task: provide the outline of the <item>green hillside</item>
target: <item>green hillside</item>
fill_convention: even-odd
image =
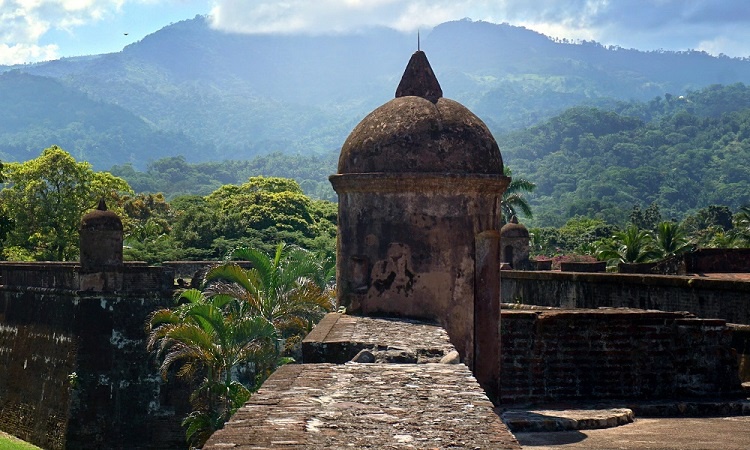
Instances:
[[[617,112],[587,107],[573,108],[542,124],[498,138],[505,162],[513,168],[514,174],[521,174],[538,185],[530,201],[536,213],[533,223],[544,226],[561,226],[571,217],[578,215],[602,219],[609,223],[624,224],[634,204],[643,208],[656,202],[665,218],[682,219],[686,214],[711,205],[725,205],[734,210],[750,203],[750,88],[741,83],[729,86],[714,86],[678,97],[669,95],[644,103],[620,104]]]
[[[0,132],[0,158],[25,159],[38,150],[57,143],[101,169],[129,162],[140,168],[165,156],[184,155],[189,162],[242,159],[273,152],[308,155],[336,151],[354,125],[373,109],[391,98],[408,59],[416,46],[416,37],[380,27],[342,35],[243,35],[214,31],[201,16],[172,24],[115,53],[18,66],[12,69],[49,80],[24,91],[25,98],[0,97],[0,109],[20,111],[23,123],[12,122]],[[541,123],[571,107],[584,105],[612,109],[621,101],[647,101],[668,92],[677,97],[712,84],[750,83],[750,59],[715,57],[699,52],[653,52],[604,47],[594,42],[576,43],[554,41],[538,33],[519,27],[464,20],[442,24],[422,34],[422,48],[426,51],[448,98],[458,100],[476,112],[497,135]],[[60,96],[60,88],[67,93],[63,105],[36,109],[32,116],[22,112],[28,103],[39,105]],[[0,91],[15,90],[13,80],[0,76]]]
[[[181,133],[160,130],[129,111],[116,105],[92,99],[85,94],[54,79],[10,71],[0,75],[0,160],[11,161],[23,161],[36,158],[44,147],[55,145],[71,149],[71,153],[79,160],[85,160],[97,167],[110,167],[113,163],[129,161],[138,164],[153,159],[155,155],[162,157],[174,154],[181,154],[194,159],[205,152],[205,146],[196,144]]]

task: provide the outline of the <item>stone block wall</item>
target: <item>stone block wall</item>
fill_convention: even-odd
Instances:
[[[501,333],[500,404],[544,402],[570,400],[680,398],[737,394],[740,388],[736,357],[731,348],[731,333],[723,320],[696,319],[685,313],[604,309],[606,310],[544,311],[503,310]]]
[[[35,286],[0,285],[0,428],[46,449],[78,448],[82,449],[117,448],[185,448],[184,432],[179,423],[189,410],[187,387],[171,382],[167,384],[161,380],[156,365],[145,349],[145,322],[152,311],[172,304],[172,291],[161,289],[165,277],[171,277],[171,272],[160,274],[153,268],[143,268],[140,278],[135,267],[125,268],[119,275],[132,283],[129,292],[90,292],[61,288],[60,280],[72,281],[78,274],[70,267],[44,264]],[[6,265],[6,281],[23,279],[24,268],[12,272]],[[39,287],[40,279],[53,287]],[[61,279],[51,274],[62,274]]]
[[[750,249],[746,248],[740,249],[701,249],[684,255],[684,265],[686,273],[745,273],[750,272]]]
[[[434,448],[520,450],[520,446],[495,412],[493,406],[468,368],[461,364],[445,330],[433,324],[397,319],[362,317],[329,313],[303,341],[304,364],[283,365],[267,379],[261,387],[224,427],[210,438],[203,449],[250,448],[290,448],[307,450],[352,448],[357,449]],[[365,350],[377,354],[397,356],[370,363],[346,362],[359,352]],[[442,359],[453,354],[449,362]]]
[[[741,382],[750,382],[750,325],[744,325],[730,324],[729,326],[732,331],[732,347],[736,351],[739,364],[739,371]]]
[[[568,308],[622,307],[666,311],[688,311],[702,318],[716,318],[738,324],[750,324],[750,282],[681,276],[591,273],[541,272],[503,271],[501,275],[501,287],[502,302]]]

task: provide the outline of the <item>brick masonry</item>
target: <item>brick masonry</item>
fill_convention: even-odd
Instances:
[[[569,308],[619,307],[666,311],[688,311],[702,318],[722,319],[730,323],[750,325],[750,282],[719,279],[704,277],[595,273],[542,272],[503,271],[501,275],[501,288],[502,302]]]
[[[740,394],[740,388],[736,357],[731,348],[731,332],[723,320],[693,318],[691,314],[619,309],[544,311],[504,310],[502,314],[501,342],[500,401],[502,405],[570,400],[688,398]]]

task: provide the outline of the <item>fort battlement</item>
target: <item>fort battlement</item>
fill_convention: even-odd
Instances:
[[[179,422],[189,410],[187,387],[179,383],[162,381],[155,364],[146,350],[145,322],[150,312],[173,305],[173,276],[171,270],[139,264],[126,264],[112,271],[84,274],[75,263],[1,263],[0,269],[0,428],[46,449],[79,448],[178,448],[184,445],[184,433]]]

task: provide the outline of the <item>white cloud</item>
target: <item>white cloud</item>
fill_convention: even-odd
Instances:
[[[60,51],[59,45],[66,36],[72,39],[83,29],[97,23],[108,23],[111,19],[125,16],[137,6],[152,5],[155,11],[184,11],[190,4],[194,12],[197,5],[212,6],[210,13],[214,27],[228,31],[252,33],[335,33],[351,31],[373,26],[385,26],[404,31],[428,28],[443,22],[467,17],[497,23],[505,22],[526,27],[554,37],[582,40],[596,40],[602,43],[647,50],[660,48],[676,50],[699,49],[715,54],[722,53],[732,56],[750,56],[750,11],[743,0],[565,0],[385,0],[0,0],[0,65],[56,58]],[[128,21],[141,23],[144,17],[129,17]],[[64,47],[65,54],[71,55],[68,47]]]
[[[702,49],[717,54],[723,52],[729,55],[744,56],[749,53],[750,45],[733,36],[727,23],[743,27],[750,25],[750,10],[743,0],[631,0],[625,1],[601,0],[436,0],[256,0],[251,3],[243,0],[215,0],[211,14],[214,27],[229,31],[251,33],[332,33],[355,30],[369,26],[387,26],[404,31],[411,31],[466,17],[498,23],[505,22],[526,27],[554,37],[582,40],[596,40],[604,43],[647,50],[660,48],[677,50]]]
[[[18,44],[11,46],[4,44],[0,44],[0,64],[20,64],[25,62],[51,60],[57,58],[58,47],[53,44],[43,46]]]
[[[39,43],[43,36],[52,30],[59,30],[70,33],[77,27],[100,20],[119,11],[125,0],[0,0],[0,43],[0,64],[13,64],[57,58],[59,48],[56,44],[43,45]]]
[[[409,31],[466,16],[465,12],[471,10],[479,12],[493,2],[486,1],[436,0],[319,0],[288,0],[284,1],[268,0],[255,1],[251,4],[242,0],[217,0],[210,14],[215,27],[228,31],[252,33],[332,33],[350,31],[370,26],[386,26],[404,31]],[[476,20],[484,17],[474,16]]]

